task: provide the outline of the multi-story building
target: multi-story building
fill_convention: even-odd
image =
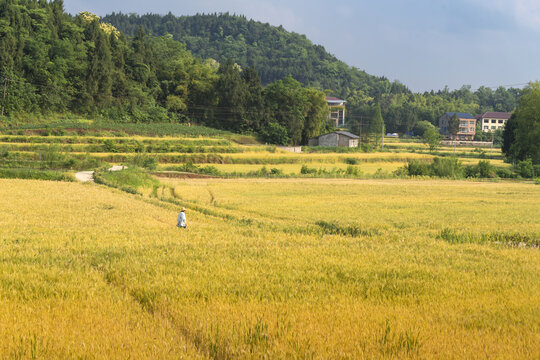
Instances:
[[[328,119],[332,121],[335,127],[341,127],[345,125],[345,105],[346,101],[333,97],[325,97],[329,107],[329,112]]]
[[[479,116],[479,120],[481,125],[482,132],[492,132],[496,130],[504,128],[505,125],[512,113],[504,112],[486,112]]]
[[[447,112],[439,118],[439,132],[453,140],[473,140],[476,132],[476,118],[468,113],[459,113]],[[450,134],[448,127],[449,120],[456,114],[459,119],[459,130],[455,136]]]

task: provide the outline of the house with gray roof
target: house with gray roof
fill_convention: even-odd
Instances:
[[[476,123],[477,119],[472,115],[468,113],[461,113],[447,112],[439,118],[439,132],[443,135],[454,140],[473,140],[476,132]],[[448,124],[450,120],[455,114],[459,119],[460,124],[458,133],[454,136],[449,133]]]
[[[349,132],[343,131],[335,131],[330,133],[322,135],[316,138],[309,139],[309,146],[314,146],[337,147],[358,147],[360,137],[356,135]]]

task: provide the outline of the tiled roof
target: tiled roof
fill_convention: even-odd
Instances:
[[[335,133],[349,137],[353,139],[359,139],[360,137],[356,135],[349,132],[343,131],[335,131]]]
[[[483,118],[487,118],[504,119],[509,119],[511,115],[511,113],[507,112],[486,112],[479,117]]]
[[[334,97],[326,97],[326,100],[329,101],[337,101],[344,102],[344,100]]]
[[[468,113],[461,113],[447,112],[446,114],[451,117],[455,115],[453,114],[457,114],[458,117],[462,119],[477,119],[474,116]]]

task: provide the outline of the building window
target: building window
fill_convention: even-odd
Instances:
[[[489,126],[484,126],[484,130],[489,130]]]
[[[502,120],[498,120],[499,125],[500,124],[503,124],[504,121]]]
[[[489,123],[489,119],[484,119],[483,122],[485,123]]]
[[[491,129],[494,130],[496,129],[496,126],[491,126]]]
[[[491,121],[492,124],[496,123],[496,121],[497,120],[493,119]]]

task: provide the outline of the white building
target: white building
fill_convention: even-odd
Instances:
[[[483,132],[492,132],[496,130],[504,128],[505,125],[512,113],[504,112],[487,112],[481,115],[480,115],[479,119],[481,126]]]

